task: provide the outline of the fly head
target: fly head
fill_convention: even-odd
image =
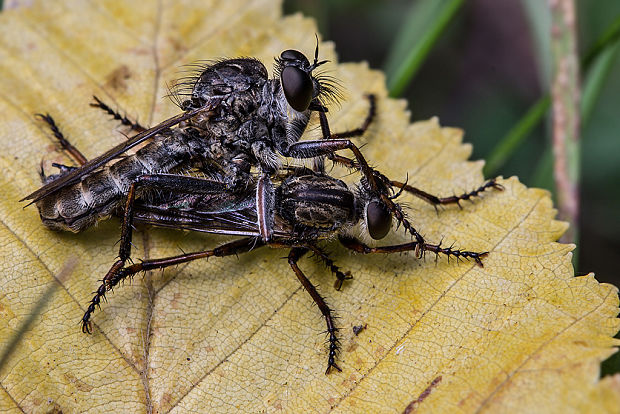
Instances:
[[[384,238],[390,230],[392,225],[392,214],[382,201],[378,199],[374,199],[366,202],[364,210],[364,215],[366,227],[371,238],[375,240],[379,240]]]
[[[319,105],[323,105],[332,100],[336,100],[340,99],[339,85],[335,78],[324,74],[313,74],[314,69],[328,62],[328,60],[318,61],[318,43],[312,65],[304,54],[296,50],[291,49],[283,51],[278,59],[276,58],[275,72],[279,80],[287,102],[295,111],[302,112],[307,111],[314,99]]]

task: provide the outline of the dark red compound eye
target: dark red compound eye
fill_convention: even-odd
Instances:
[[[366,223],[368,231],[371,237],[376,240],[382,239],[387,235],[391,228],[392,222],[392,214],[386,207],[384,204],[378,201],[370,201],[366,206]]]
[[[294,66],[286,66],[281,73],[281,82],[286,99],[290,106],[297,111],[302,112],[308,109],[313,96],[313,83],[309,75],[302,70]]]

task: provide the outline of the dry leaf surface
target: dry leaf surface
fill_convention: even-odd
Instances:
[[[600,361],[610,355],[619,326],[617,288],[597,282],[592,275],[574,277],[570,259],[572,246],[554,243],[567,227],[556,220],[548,192],[526,188],[514,178],[502,181],[505,192],[490,192],[461,211],[453,207],[439,213],[417,199],[406,198],[412,223],[431,241],[455,242],[458,247],[490,252],[483,269],[467,262],[416,260],[411,254],[365,257],[331,246],[337,264],[355,276],[339,293],[331,288],[334,277],[313,259],[302,259],[301,266],[339,315],[342,372],[324,376],[327,352],[321,315],[288,267],[282,250],[263,249],[235,258],[201,261],[146,275],[116,289],[93,319],[96,326],[93,336],[81,334],[78,323],[96,285],[116,257],[119,224],[115,218],[78,235],[51,232],[42,226],[35,207],[24,208],[16,201],[39,186],[39,160],[68,162],[45,127],[32,114],[49,111],[75,145],[92,158],[124,139],[113,120],[87,106],[93,93],[146,124],[154,124],[177,112],[165,96],[165,83],[176,79],[180,65],[215,57],[256,56],[269,65],[275,55],[290,47],[312,54],[316,29],[312,21],[298,16],[281,17],[277,1],[76,1],[44,1],[0,15],[0,135],[3,140],[0,212],[0,354],[43,295],[53,294],[0,372],[0,411],[5,412],[197,412],[330,412],[401,412],[407,408],[428,412],[517,412],[617,411],[620,404],[619,377],[598,381]],[[480,162],[469,162],[470,146],[462,144],[461,130],[439,127],[437,119],[410,124],[402,101],[387,100],[383,76],[361,64],[331,64],[347,91],[347,100],[329,114],[333,130],[356,128],[367,111],[366,92],[378,94],[378,119],[362,140],[365,155],[389,177],[402,179],[430,192],[447,195],[476,187],[483,181]],[[220,237],[147,229],[136,234],[134,258],[158,257],[212,247],[224,242]],[[335,61],[333,44],[321,44],[321,56]],[[354,325],[368,325],[356,337],[351,329]],[[408,240],[401,232],[393,240]]]

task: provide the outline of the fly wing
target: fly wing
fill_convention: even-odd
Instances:
[[[168,194],[150,197],[148,201],[144,199],[139,200],[134,207],[134,221],[149,224],[155,226],[226,235],[252,237],[260,237],[256,207],[256,189],[251,185],[245,193],[195,194]],[[292,231],[280,217],[276,217],[274,227],[274,236],[286,238],[291,237]]]
[[[252,209],[248,209],[231,212],[213,213],[203,213],[188,211],[181,212],[177,211],[154,208],[139,209],[134,212],[134,221],[149,224],[158,227],[162,227],[189,230],[215,234],[256,237],[260,236],[255,215]]]
[[[192,117],[197,113],[206,109],[202,107],[188,112],[182,113],[166,120],[154,127],[140,133],[126,141],[111,149],[102,155],[89,161],[81,167],[62,176],[49,183],[19,201],[32,200],[28,205],[32,204],[67,186],[79,181],[81,178],[102,166],[108,162],[164,130]]]
[[[223,192],[214,194],[203,194],[165,193],[151,194],[138,200],[134,208],[134,221],[150,224],[154,226],[179,228],[189,230],[220,234],[253,236],[257,231],[257,221],[255,211],[256,198],[254,189],[251,185],[247,191],[238,193]]]

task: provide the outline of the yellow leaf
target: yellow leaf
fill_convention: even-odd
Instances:
[[[338,314],[342,349],[338,361],[344,372],[324,375],[327,351],[322,317],[283,259],[284,250],[262,249],[238,257],[196,262],[140,277],[117,288],[94,316],[95,333],[83,335],[78,324],[92,293],[118,253],[119,221],[113,218],[79,235],[56,233],[43,228],[35,207],[24,208],[17,200],[40,186],[38,171],[41,158],[67,163],[46,127],[32,116],[38,112],[50,112],[73,143],[92,158],[124,139],[115,122],[87,105],[94,94],[150,126],[176,113],[164,86],[179,76],[178,66],[202,59],[254,55],[267,64],[284,49],[294,48],[313,54],[315,24],[299,15],[281,17],[279,3],[266,0],[165,2],[153,1],[35,1],[32,6],[4,12],[0,17],[0,135],[3,139],[0,212],[0,357],[5,356],[11,340],[31,315],[32,323],[0,369],[0,412],[197,412],[327,411],[344,412],[402,412],[407,407],[430,412],[515,412],[618,411],[620,396],[618,377],[598,381],[600,361],[612,354],[619,325],[617,288],[597,282],[592,275],[576,277],[570,262],[572,246],[555,243],[567,226],[554,220],[555,213],[547,192],[525,187],[514,177],[503,181],[505,192],[488,192],[472,204],[439,212],[413,197],[404,196],[412,223],[429,239],[476,251],[490,251],[483,269],[467,262],[416,260],[412,254],[379,256],[350,255],[335,243],[331,247],[335,263],[355,276],[341,291],[332,290],[333,276],[321,265],[304,258],[299,264]],[[404,103],[386,98],[383,75],[362,64],[332,64],[333,73],[347,89],[347,100],[329,113],[333,130],[356,128],[367,112],[366,92],[378,94],[378,118],[361,141],[365,155],[388,176],[402,181],[408,172],[409,183],[433,193],[449,195],[482,184],[481,162],[469,162],[470,146],[462,144],[461,130],[439,127],[437,119],[410,124]],[[148,229],[135,234],[134,258],[159,257],[216,246],[224,241],[221,237]],[[321,57],[336,61],[332,43],[322,43]],[[356,336],[352,326],[368,326]],[[399,231],[392,240],[409,240]]]

